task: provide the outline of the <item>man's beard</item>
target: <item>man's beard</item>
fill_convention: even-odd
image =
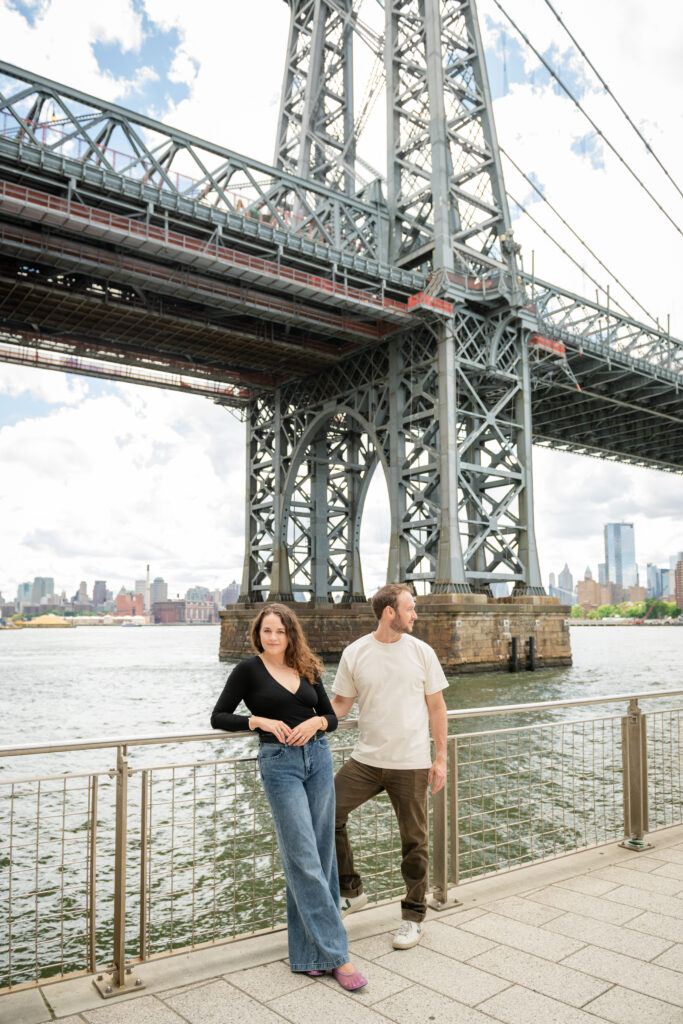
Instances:
[[[395,620],[390,623],[390,629],[394,632],[400,635],[402,634],[411,632],[412,624],[406,625],[400,625]]]

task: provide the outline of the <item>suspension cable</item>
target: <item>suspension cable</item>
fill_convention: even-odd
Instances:
[[[599,283],[557,240],[529,211],[526,207],[515,198],[512,194],[508,192],[508,197],[517,208],[526,215],[553,244],[562,252],[565,257],[593,283],[598,291],[604,291],[604,286]],[[630,314],[616,298],[612,296],[615,306],[617,306],[625,316],[629,317]]]
[[[607,266],[566,220],[547,198],[541,190],[535,183],[519,166],[503,147],[499,146],[500,151],[517,171],[527,182],[538,196],[548,205],[551,210],[591,256],[623,291],[642,311],[654,324],[658,325],[658,321],[642,304]],[[526,213],[529,212],[516,201],[516,205]]]
[[[603,77],[596,68],[567,26],[561,16],[549,0],[544,1],[569,37],[576,48],[593,72],[604,89],[611,98],[644,145],[646,150],[654,159],[667,178],[683,199],[683,192],[657,155],[648,141],[617,98]]]
[[[536,56],[559,86],[571,100],[623,166],[635,180],[681,236],[683,237],[683,230],[660,203],[614,145],[597,125],[556,72],[530,41],[528,37],[506,11],[498,0],[493,0],[493,2]]]

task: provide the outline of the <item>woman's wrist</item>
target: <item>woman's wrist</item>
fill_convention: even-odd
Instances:
[[[320,731],[326,731],[329,723],[325,716],[319,715],[320,721]]]
[[[251,716],[248,720],[248,727],[250,731],[254,731],[257,727],[256,720],[256,716]]]

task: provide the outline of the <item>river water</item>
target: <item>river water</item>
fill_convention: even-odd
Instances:
[[[132,772],[129,789],[127,956],[139,955],[141,868],[146,872],[147,955],[280,925],[284,922],[284,887],[268,811],[253,760],[257,745],[252,734],[185,744],[130,747]],[[230,668],[218,662],[218,626],[0,631],[1,746],[210,731],[209,716]],[[107,772],[115,765],[115,750],[103,749],[0,758],[0,906],[10,906],[11,958],[0,954],[0,986],[87,967],[90,839],[96,819],[97,861],[95,942],[97,963],[107,963],[112,949],[113,837],[116,785]],[[548,730],[526,730],[498,737],[466,737],[461,734],[535,724],[532,713],[451,721],[463,754],[458,771],[461,879],[618,837],[621,820],[620,703],[546,711],[540,720],[561,723]],[[448,707],[455,709],[682,689],[683,628],[630,626],[572,628],[573,667],[534,672],[477,674],[452,677],[446,693]],[[383,795],[358,814],[353,826],[354,843],[371,899],[395,896],[402,890],[399,846],[389,801]],[[657,827],[680,819],[680,783],[664,773],[657,789]],[[655,762],[665,763],[681,718],[663,716],[655,741]],[[329,737],[338,763],[355,734],[342,729]],[[683,707],[683,696],[644,701],[645,711]],[[148,797],[147,853],[141,858],[140,826],[144,792]],[[94,814],[92,772],[102,772]],[[333,665],[324,678],[329,691],[334,677]]]
[[[0,684],[4,709],[0,721],[0,745],[24,743],[51,743],[108,736],[158,735],[173,732],[210,731],[209,716],[230,668],[218,662],[219,627],[205,626],[170,627],[78,627],[72,630],[43,629],[0,632]],[[446,697],[450,709],[589,697],[683,687],[683,627],[577,627],[572,629],[573,666],[534,672],[473,674],[451,677]],[[83,755],[61,754],[60,771],[84,766]],[[22,770],[36,771],[43,758],[23,758]],[[19,764],[18,760],[0,762],[0,778]],[[90,753],[87,765],[102,764],[102,754]],[[335,674],[332,665],[324,678],[329,691]],[[576,717],[584,712],[573,708],[561,714]],[[466,725],[469,730],[482,724],[477,720]],[[254,741],[244,737],[249,750]]]

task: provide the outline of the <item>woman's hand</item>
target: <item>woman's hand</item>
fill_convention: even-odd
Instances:
[[[252,716],[249,721],[249,727],[253,730],[259,729],[264,732],[268,732],[274,735],[280,742],[285,743],[291,735],[292,731],[288,725],[282,721],[256,716]]]
[[[321,726],[321,721],[320,716],[315,715],[307,720],[297,725],[290,733],[287,743],[291,746],[299,746],[304,745],[314,736]]]

